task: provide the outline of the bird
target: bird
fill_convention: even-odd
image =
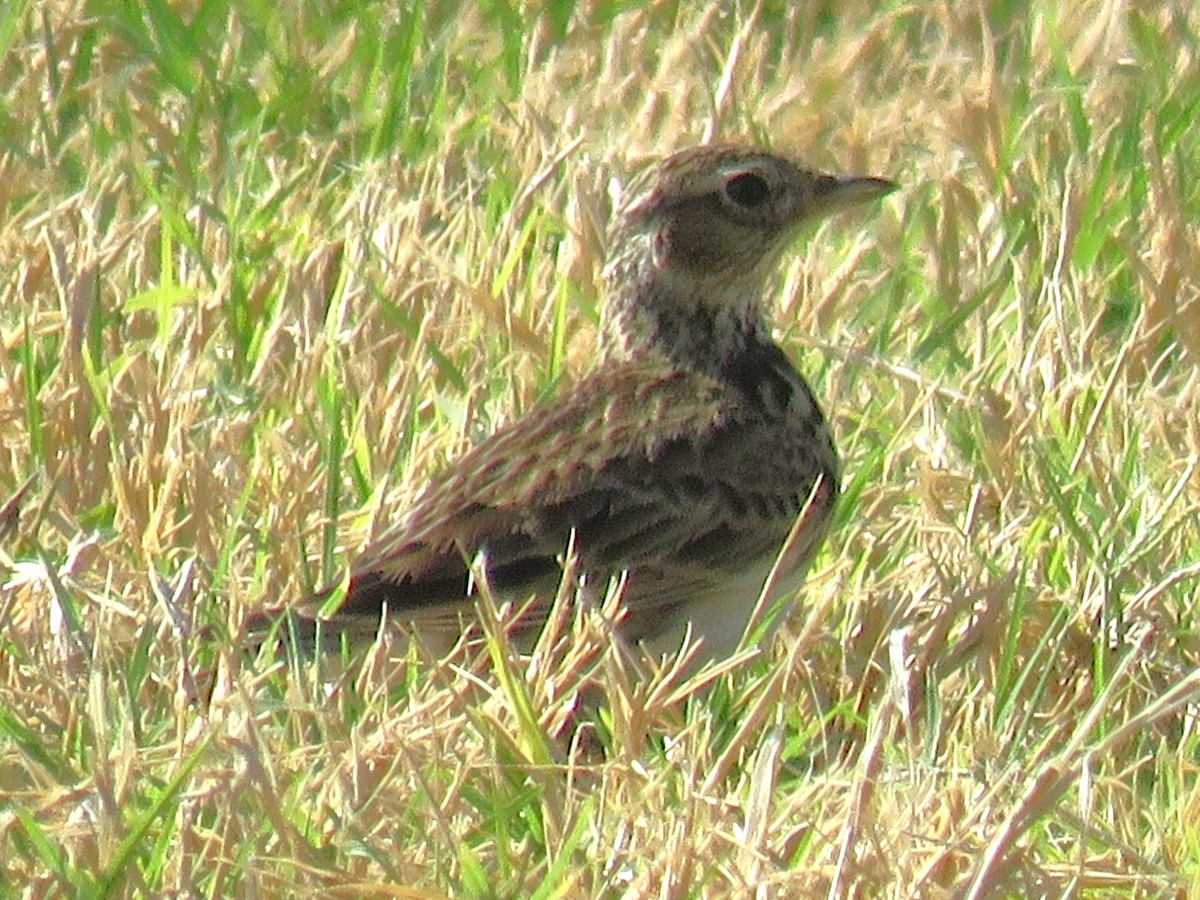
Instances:
[[[691,639],[699,642],[698,661],[720,661],[735,653],[770,574],[776,598],[795,591],[828,530],[839,492],[840,466],[830,428],[813,391],[771,335],[768,285],[779,260],[806,223],[894,191],[896,184],[884,178],[822,174],[764,149],[736,145],[701,145],[679,150],[650,167],[628,192],[611,226],[597,364],[571,387],[493,432],[438,473],[395,521],[364,548],[339,582],[316,592],[294,608],[303,622],[331,633],[372,633],[391,620],[438,647],[449,648],[479,616],[474,596],[480,575],[495,596],[513,599],[519,613],[513,631],[535,637],[548,617],[570,547],[580,586],[591,586],[595,596],[620,579],[620,614],[613,628],[621,645],[665,657]],[[320,609],[341,584],[344,601],[331,613]]]

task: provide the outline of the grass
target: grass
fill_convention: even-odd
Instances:
[[[0,889],[5,895],[656,896],[1192,896],[1200,882],[1200,783],[1197,778],[1198,364],[1200,19],[1188,5],[970,3],[946,6],[760,3],[692,10],[674,3],[419,6],[25,0],[0,9],[0,499],[0,642]],[[494,631],[489,655],[438,665],[375,648],[299,662],[242,656],[231,643],[248,611],[323,583],[441,462],[588,368],[593,356],[611,183],[667,149],[711,138],[759,141],[823,168],[888,175],[904,187],[880,209],[820,225],[800,243],[778,278],[778,334],[826,402],[845,461],[847,488],[836,527],[779,642],[700,692],[672,677],[633,683],[580,621],[544,638],[550,664],[523,665]],[[550,739],[577,685],[591,676],[606,690],[607,757],[572,756]]]

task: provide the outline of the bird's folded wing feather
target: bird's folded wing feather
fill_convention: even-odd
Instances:
[[[721,573],[777,551],[798,510],[800,485],[781,484],[765,475],[770,466],[811,471],[810,485],[820,471],[817,460],[804,458],[804,448],[773,446],[768,433],[758,442],[748,431],[766,427],[747,411],[743,397],[717,381],[695,373],[630,366],[593,374],[557,401],[533,411],[482,442],[440,474],[398,524],[375,540],[353,565],[347,599],[335,617],[378,617],[385,603],[389,614],[423,627],[452,627],[467,604],[468,562],[482,551],[491,585],[513,595],[541,594],[526,614],[529,624],[543,620],[573,531],[582,569],[603,578],[635,568],[642,583],[629,592],[630,605],[679,602]]]

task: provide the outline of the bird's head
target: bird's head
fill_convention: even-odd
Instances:
[[[658,165],[631,191],[632,199],[621,209],[612,234],[608,272],[610,295],[609,343],[623,341],[631,352],[646,338],[646,331],[664,316],[733,318],[757,325],[762,289],[773,266],[804,223],[853,205],[884,196],[895,188],[892,182],[875,177],[835,176],[811,171],[783,158],[757,150],[725,146],[703,146],[680,151]]]

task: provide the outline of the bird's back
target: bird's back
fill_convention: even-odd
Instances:
[[[584,378],[572,391],[493,434],[441,473],[393,528],[371,543],[352,568],[346,598],[334,622],[378,622],[382,613],[422,632],[456,632],[472,608],[467,598],[472,560],[481,559],[491,588],[518,601],[538,595],[525,609],[525,626],[534,630],[544,619],[562,573],[562,562],[572,539],[584,577],[594,585],[626,572],[624,633],[631,639],[653,638],[672,628],[690,597],[736,581],[748,569],[767,571],[806,503],[810,532],[788,570],[802,569],[824,530],[837,490],[837,460],[823,417],[807,386],[778,347],[766,343],[748,352],[721,378],[647,359],[605,367]],[[757,590],[729,603],[755,603]]]

